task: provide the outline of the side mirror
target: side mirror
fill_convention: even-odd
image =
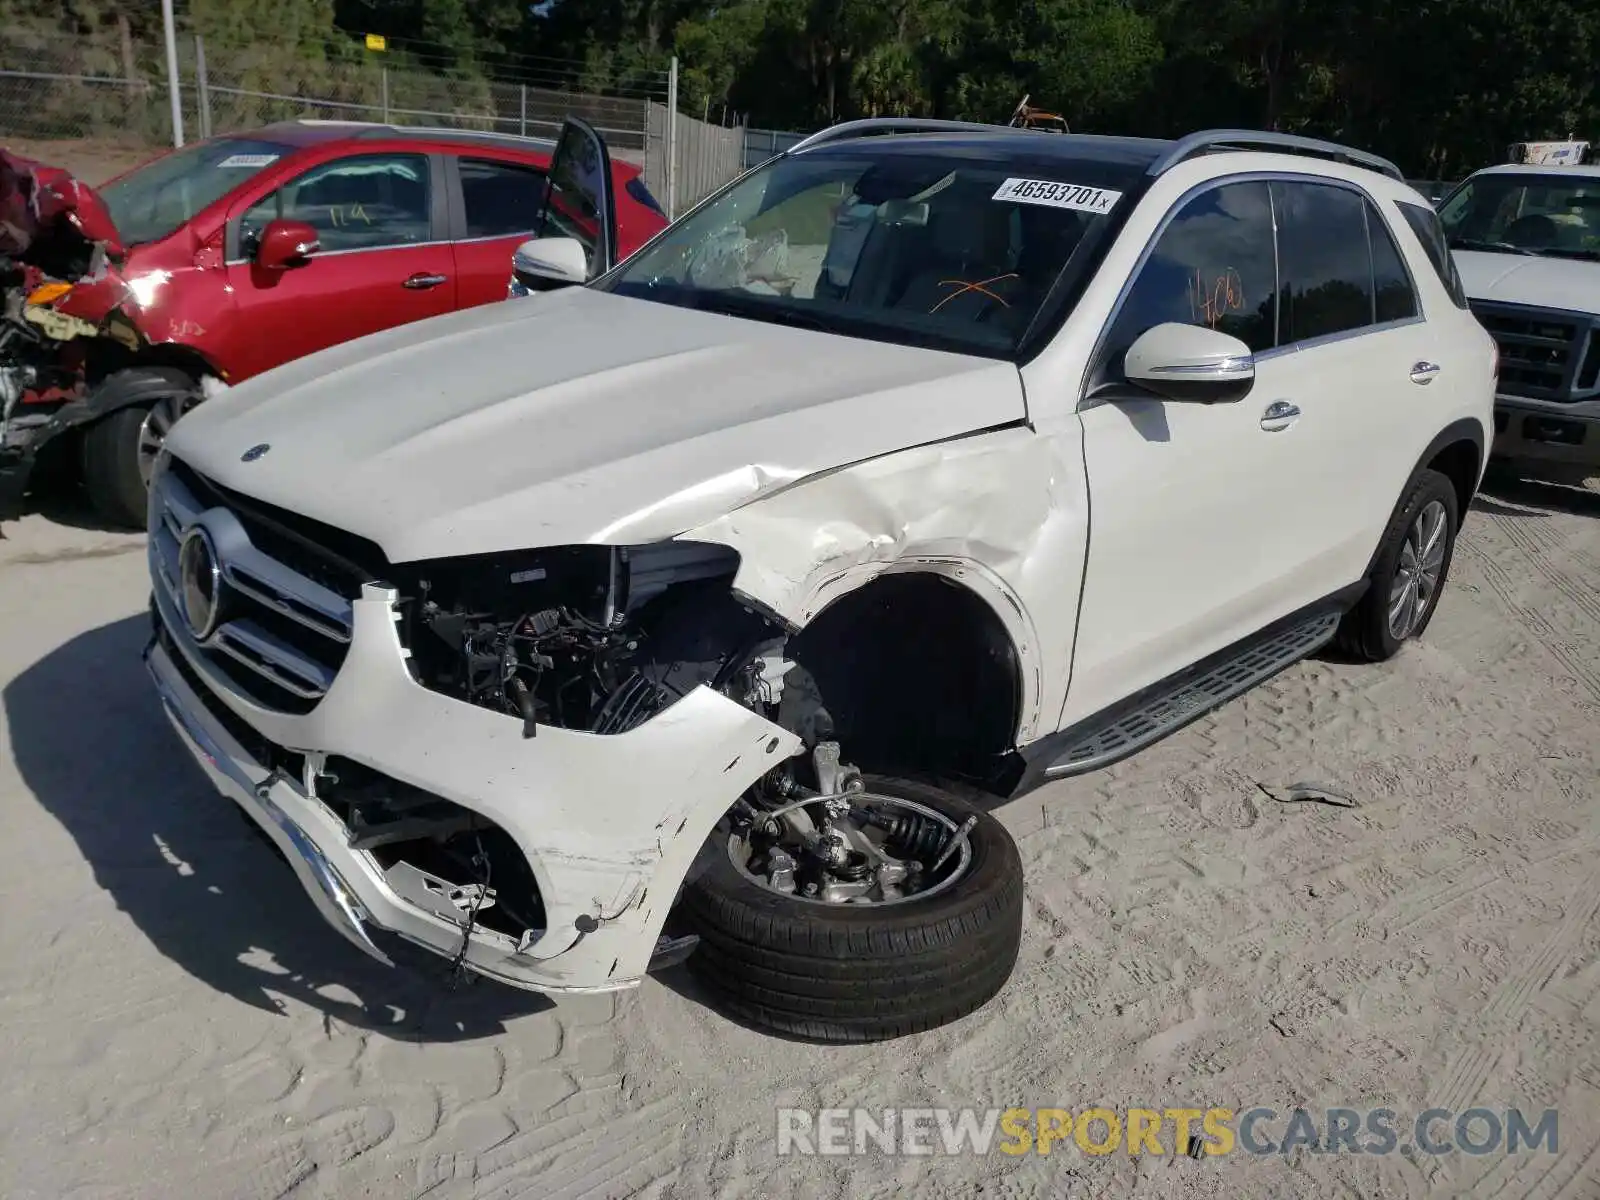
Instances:
[[[254,261],[257,266],[269,270],[285,270],[306,265],[310,256],[320,250],[319,236],[316,230],[306,222],[276,218],[267,224],[256,243]]]
[[[582,284],[588,277],[588,257],[581,242],[571,237],[545,237],[527,240],[514,252],[512,266],[514,279],[531,291],[546,290],[555,287]]]
[[[1147,330],[1127,349],[1123,369],[1128,382],[1168,400],[1199,403],[1230,403],[1242,400],[1252,389],[1256,375],[1253,355],[1248,346],[1237,338],[1206,327],[1177,323],[1164,323]]]

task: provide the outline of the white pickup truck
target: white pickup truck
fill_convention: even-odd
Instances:
[[[549,992],[617,990],[684,954],[737,1014],[789,1035],[864,1041],[931,1027],[976,1009],[1005,984],[1023,928],[1021,860],[990,805],[1137,751],[1329,642],[1375,663],[1427,629],[1489,446],[1496,350],[1458,295],[1433,211],[1388,162],[1349,148],[1282,135],[1219,130],[1169,142],[888,119],[828,129],[746,174],[597,279],[369,337],[284,365],[199,406],[172,429],[151,487],[152,677],[173,724],[211,780],[271,836],[327,919],[370,955],[396,934],[480,975]],[[577,121],[564,131],[551,172],[569,223],[610,220],[605,146]],[[556,235],[524,246],[520,265],[557,283],[591,274],[579,241]]]
[[[1513,162],[1475,172],[1439,204],[1440,216],[1470,307],[1499,344],[1500,364],[1492,457],[1511,470],[1577,486],[1600,475],[1600,165],[1587,164],[1587,142],[1522,143],[1510,149]]]

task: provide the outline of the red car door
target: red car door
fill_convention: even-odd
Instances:
[[[236,301],[239,333],[231,357],[235,381],[334,344],[453,310],[457,305],[454,256],[447,238],[442,157],[411,152],[375,152],[344,156],[310,168],[239,212],[226,270]],[[264,270],[251,261],[255,243],[267,223],[277,218],[305,221],[317,231],[321,248],[302,264],[285,270]]]
[[[532,163],[496,157],[464,155],[449,162],[448,175],[454,176],[460,207],[451,226],[457,239],[454,244],[458,306],[468,307],[505,299],[514,249],[534,235],[546,184],[544,170]]]

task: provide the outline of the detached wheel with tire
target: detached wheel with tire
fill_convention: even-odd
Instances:
[[[87,428],[83,436],[82,472],[86,492],[96,513],[108,523],[125,528],[141,528],[145,525],[148,479],[170,426],[200,398],[199,383],[180,369],[160,367],[141,367],[122,370],[107,377],[96,390],[96,403],[112,410]]]
[[[866,774],[848,806],[826,814],[822,802],[799,803],[747,820],[733,815],[718,826],[682,893],[681,914],[701,940],[688,965],[738,1017],[789,1036],[827,1042],[863,1042],[887,1039],[944,1025],[978,1009],[1004,987],[1017,959],[1022,919],[1023,873],[1015,842],[992,815],[938,787],[902,779]]]
[[[1367,594],[1344,618],[1335,637],[1339,649],[1363,661],[1378,662],[1391,658],[1405,641],[1421,635],[1430,622],[1447,579],[1460,518],[1455,485],[1442,474],[1429,470],[1422,472],[1392,516],[1375,561]]]

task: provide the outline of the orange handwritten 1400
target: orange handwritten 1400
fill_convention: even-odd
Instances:
[[[1192,315],[1196,321],[1201,321],[1214,329],[1228,313],[1241,311],[1244,306],[1242,283],[1237,272],[1231,268],[1226,268],[1207,283],[1201,270],[1197,268],[1189,286]]]

